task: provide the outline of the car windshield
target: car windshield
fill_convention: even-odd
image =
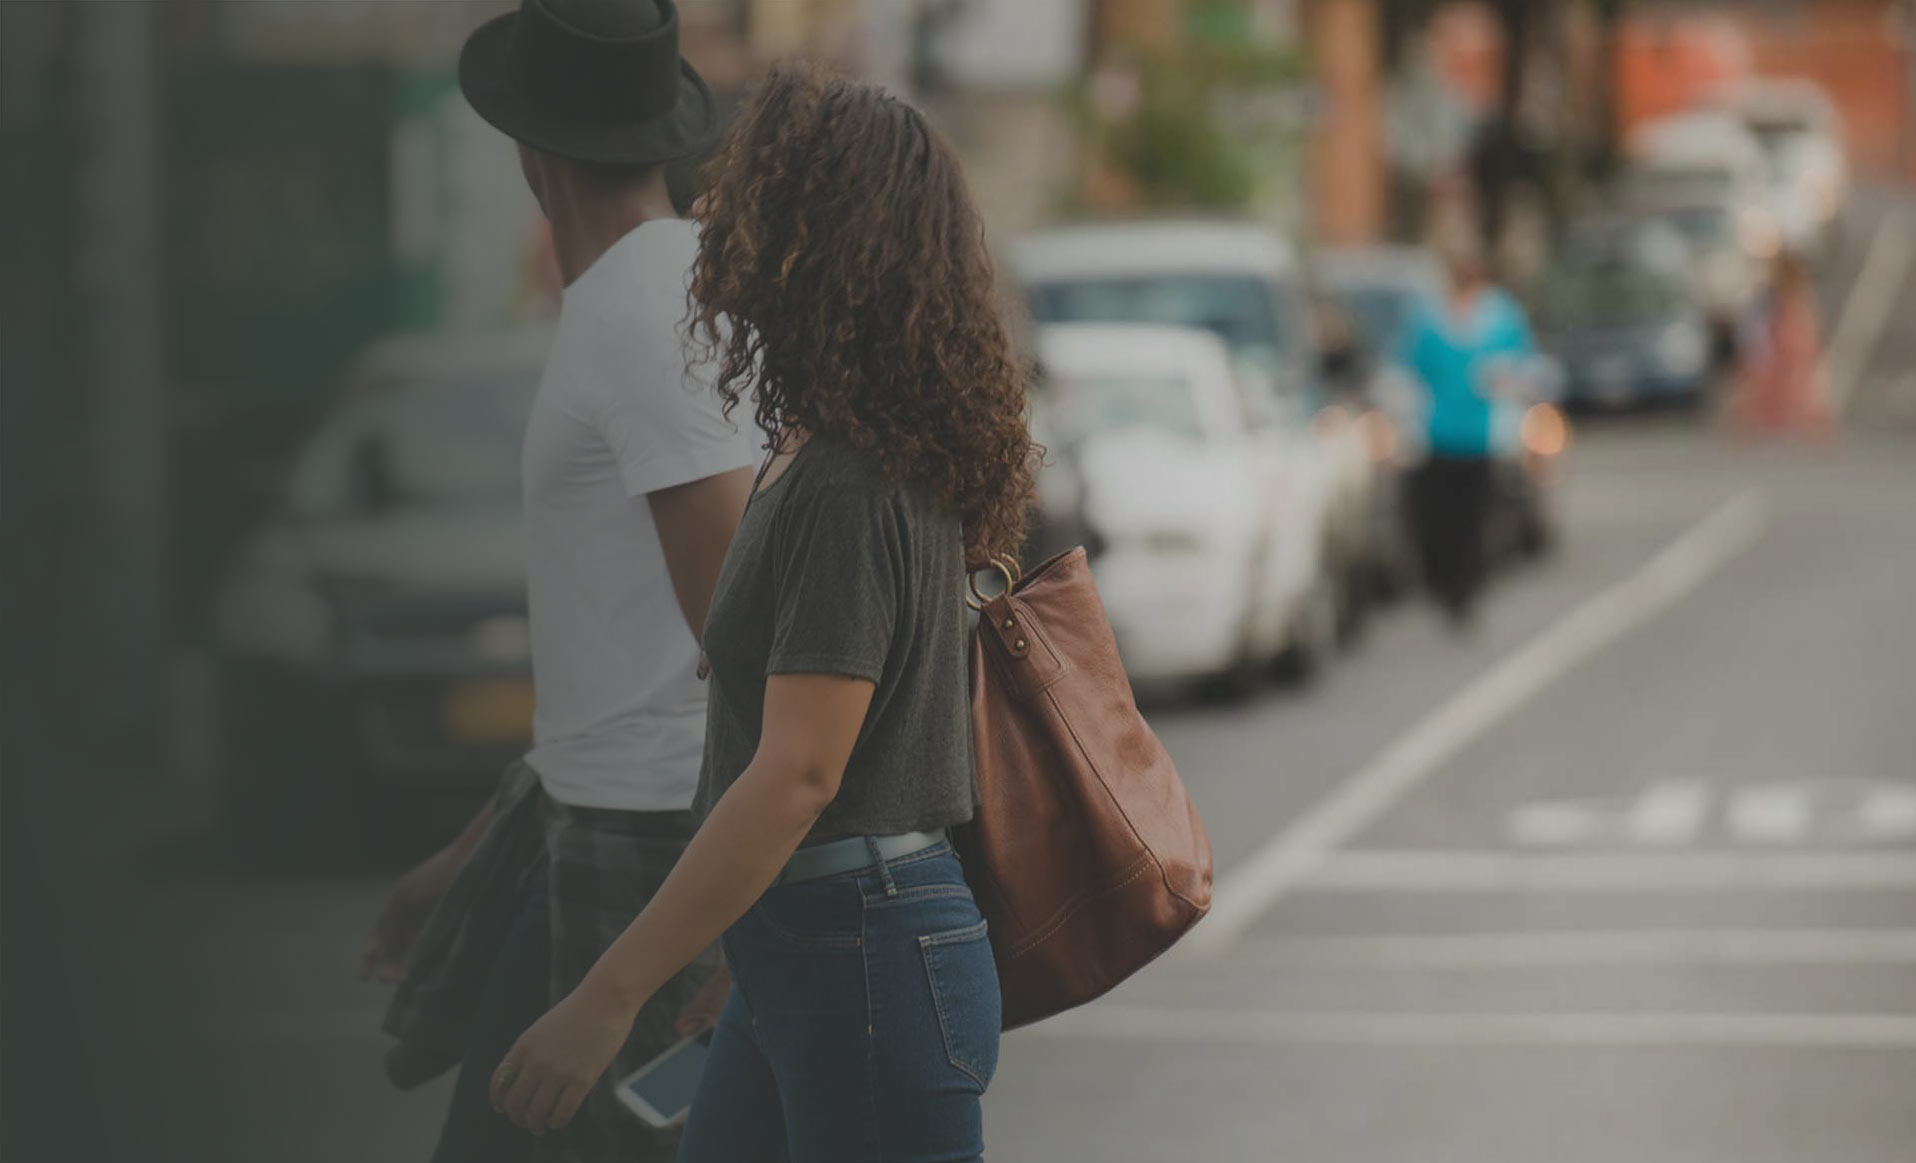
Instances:
[[[1142,429],[1195,442],[1204,439],[1204,426],[1196,397],[1187,381],[1175,375],[1115,375],[1055,376],[1048,385],[1051,418],[1061,435],[1074,439]]]
[[[537,377],[537,370],[430,376],[379,389],[340,410],[311,442],[294,478],[292,502],[296,512],[312,517],[334,517],[399,508],[487,507],[516,504],[519,494],[520,445]]]
[[[1767,153],[1773,156],[1811,136],[1810,128],[1801,121],[1786,118],[1773,120],[1753,119],[1747,123],[1749,128]]]
[[[1666,277],[1623,261],[1613,255],[1568,254],[1547,274],[1541,296],[1541,322],[1550,330],[1639,326],[1668,318],[1680,305],[1680,292]]]
[[[1206,329],[1223,339],[1237,357],[1251,359],[1273,375],[1278,374],[1292,327],[1268,282],[1249,275],[1167,275],[1163,276],[1056,281],[1037,285],[1031,293],[1033,315],[1039,323],[1141,323]]]
[[[1731,176],[1723,170],[1705,167],[1691,168],[1667,167],[1646,169],[1635,172],[1629,180],[1628,202],[1651,212],[1665,212],[1726,205],[1729,200],[1733,185]]]
[[[1693,248],[1707,249],[1729,240],[1733,232],[1732,216],[1722,206],[1680,208],[1669,210],[1658,216],[1674,227]]]

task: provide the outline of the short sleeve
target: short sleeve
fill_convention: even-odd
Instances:
[[[752,455],[746,435],[725,414],[703,367],[687,367],[677,336],[659,336],[660,344],[671,354],[662,358],[656,345],[650,352],[635,350],[602,380],[598,426],[614,457],[627,495],[637,497],[751,465]]]
[[[826,482],[794,481],[809,487],[785,496],[775,543],[775,608],[766,675],[802,673],[832,674],[880,681],[890,652],[905,589],[905,526],[897,499],[869,481],[838,482],[836,487],[823,487]]]
[[[581,409],[607,445],[627,495],[637,497],[751,465],[755,460],[751,437],[726,414],[714,387],[713,363],[684,336],[681,325],[686,309],[686,278],[697,244],[689,228],[648,224],[610,251],[570,289],[561,315],[562,347],[554,352],[578,390]]]

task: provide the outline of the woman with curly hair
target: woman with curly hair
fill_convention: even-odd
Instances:
[[[730,409],[749,399],[770,454],[721,571],[703,636],[711,687],[699,805],[706,819],[660,891],[582,983],[514,1046],[510,1084],[494,1091],[504,1110],[534,1126],[562,1126],[621,1044],[639,1006],[720,934],[733,977],[679,1155],[692,1163],[968,1160],[982,1157],[981,1097],[996,1067],[1000,1021],[998,982],[983,920],[945,833],[974,813],[963,586],[968,567],[1017,551],[1033,477],[1023,367],[1009,340],[982,231],[952,150],[916,110],[872,86],[790,65],[774,71],[749,103],[712,166],[692,287],[692,330],[719,358],[717,389]]]

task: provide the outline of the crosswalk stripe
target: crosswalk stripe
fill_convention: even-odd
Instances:
[[[1095,1005],[1031,1027],[1024,1036],[1045,1039],[1083,1039],[1177,1044],[1265,1046],[1474,1047],[1619,1047],[1652,1048],[1916,1050],[1916,1014],[1890,1013],[1609,1012],[1555,1013],[1438,1013],[1318,1012],[1156,1008]]]
[[[1352,850],[1332,855],[1302,878],[1302,889],[1313,891],[1408,893],[1488,892],[1743,892],[1916,891],[1916,851],[1743,853],[1722,851],[1544,854],[1441,850]]]
[[[1293,937],[1240,943],[1225,960],[1187,963],[1231,970],[1344,969],[1427,972],[1514,969],[1584,969],[1679,966],[1916,965],[1916,929],[1717,929],[1569,930]]]
[[[1760,494],[1751,491],[1735,497],[1621,581],[1595,596],[1428,714],[1302,814],[1291,820],[1246,860],[1220,875],[1210,915],[1186,940],[1193,953],[1221,955],[1283,896],[1313,878],[1325,862],[1473,742],[1575,667],[1685,597],[1762,535],[1768,519]]]

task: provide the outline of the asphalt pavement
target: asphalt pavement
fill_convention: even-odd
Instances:
[[[1891,217],[1916,209],[1877,196],[1861,200],[1821,288],[1835,333],[1859,284],[1894,298],[1859,339],[1841,432],[1828,442],[1739,442],[1698,418],[1621,417],[1580,425],[1566,479],[1561,552],[1498,580],[1477,635],[1461,639],[1415,604],[1390,612],[1314,687],[1271,690],[1235,707],[1159,707],[1152,715],[1210,826],[1218,861],[1218,908],[1189,944],[1094,1006],[1008,1038],[987,1107],[991,1158],[1049,1163],[1277,1160],[1317,1163],[1910,1163],[1916,1148],[1916,405],[1916,273],[1870,267]],[[424,1160],[447,1096],[444,1083],[402,1096],[379,1073],[381,992],[349,976],[386,878],[372,874],[275,878],[200,858],[174,838],[96,922],[114,933],[115,965],[96,984],[131,1050],[116,1072],[131,1083],[113,1108],[150,1144],[190,1144],[195,1161]]]

